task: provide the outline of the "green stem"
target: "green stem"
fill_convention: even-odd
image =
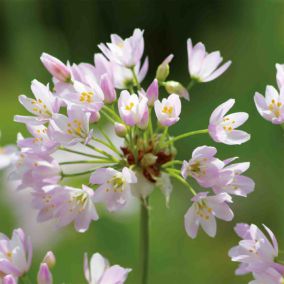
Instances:
[[[108,158],[114,160],[112,161],[118,162],[118,160],[108,153],[90,144],[86,144],[86,146],[95,151],[103,155]]]
[[[69,152],[72,153],[79,155],[80,155],[93,158],[97,158],[100,159],[105,157],[103,157],[91,154],[81,152],[74,150],[69,149],[62,147],[58,148],[63,151]]]
[[[105,159],[100,159],[98,160],[83,160],[73,161],[61,162],[60,165],[64,165],[81,164],[98,164],[113,163],[117,163],[111,160]]]
[[[149,199],[148,197],[145,201],[141,199],[140,218],[140,260],[141,284],[147,284],[148,280],[148,276],[149,256],[149,214],[148,203]]]
[[[115,120],[119,121],[120,123],[121,121],[121,120],[120,116],[115,112],[116,111],[110,108],[105,105],[104,105],[102,109],[103,110],[107,112],[108,112],[108,114],[112,116],[114,119]]]
[[[135,71],[135,67],[132,67],[131,69],[133,76],[134,83],[138,89],[139,90],[141,90],[141,86],[138,79]]]
[[[175,160],[168,162],[162,165],[162,168],[166,168],[174,165],[182,165],[183,163],[183,161],[178,160]]]
[[[191,192],[194,195],[196,195],[196,192],[195,191],[187,181],[182,177],[176,173],[172,171],[170,170],[172,169],[167,169],[167,173],[172,177],[176,179],[186,186]]]
[[[202,134],[206,134],[208,133],[208,129],[202,129],[204,130],[200,130],[188,132],[177,136],[171,139],[167,142],[167,144],[171,144],[176,141],[189,137],[195,135]]]
[[[93,137],[93,140],[105,146],[111,150],[119,155],[121,155],[120,151],[113,145],[115,144],[111,144],[100,139],[96,137]]]
[[[196,82],[196,80],[191,80],[187,86],[187,90],[190,91],[195,84]]]
[[[116,121],[104,111],[103,110],[99,111],[112,123],[114,124]]]
[[[32,282],[28,275],[23,275],[20,279],[20,284],[22,283],[23,284],[32,284]]]
[[[90,170],[78,173],[68,174],[62,173],[61,176],[62,174],[62,178],[71,177],[75,177],[89,174],[94,172],[96,169],[91,169],[93,170]]]
[[[115,149],[117,150],[115,152],[119,154],[120,156],[121,154],[121,152],[119,150],[108,136],[103,130],[104,129],[99,128],[100,131],[106,140],[108,141],[109,145],[110,145]]]

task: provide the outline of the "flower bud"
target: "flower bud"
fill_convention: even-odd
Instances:
[[[99,121],[100,117],[101,117],[99,112],[97,111],[95,111],[91,113],[90,119],[90,123],[94,123],[98,121]]]
[[[166,91],[170,94],[174,93],[177,94],[181,97],[187,99],[185,100],[189,100],[189,94],[186,88],[180,83],[176,81],[168,81],[164,83],[164,84]]]
[[[56,258],[53,252],[52,251],[48,251],[45,256],[42,262],[42,263],[46,263],[50,269],[54,267],[56,263]]]
[[[45,263],[41,263],[39,271],[37,277],[37,283],[40,284],[52,284],[53,282],[52,275],[47,264]]]
[[[147,167],[152,165],[155,164],[158,157],[151,153],[148,153],[144,155],[141,161],[141,165],[144,167]]]
[[[65,82],[69,82],[71,79],[71,74],[69,68],[62,62],[58,59],[46,53],[42,53],[40,59],[45,67],[53,77],[54,77],[60,81]]]
[[[17,282],[15,278],[13,277],[15,276],[10,275],[6,275],[3,279],[3,284],[17,284]]]
[[[159,80],[155,79],[154,80],[149,86],[146,92],[146,94],[145,94],[148,99],[148,104],[149,106],[153,106],[155,101],[157,100],[159,95],[159,90],[158,81]]]
[[[122,137],[122,138],[125,137],[126,133],[127,133],[127,129],[125,125],[120,123],[115,123],[114,125],[114,129],[117,136]]]
[[[114,102],[116,99],[116,92],[112,81],[111,81],[110,77],[106,72],[105,74],[101,76],[101,80],[100,85],[102,90],[104,94],[104,102],[108,104]]]
[[[160,82],[164,82],[168,76],[170,72],[170,69],[169,64],[173,58],[173,54],[170,54],[158,67],[156,73],[156,79]]]

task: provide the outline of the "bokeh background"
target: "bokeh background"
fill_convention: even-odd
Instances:
[[[191,36],[194,42],[203,41],[210,52],[219,48],[224,58],[233,60],[232,66],[222,77],[210,83],[196,86],[191,92],[191,102],[184,103],[181,123],[171,128],[172,134],[206,127],[211,112],[217,105],[230,98],[236,98],[236,105],[234,109],[249,112],[250,118],[244,128],[253,135],[251,141],[241,146],[227,146],[216,144],[207,137],[197,137],[179,142],[179,158],[189,158],[193,149],[199,145],[212,145],[218,148],[220,158],[239,156],[241,161],[251,161],[251,168],[247,174],[256,180],[256,191],[246,199],[236,197],[233,207],[236,216],[232,223],[218,222],[218,235],[213,240],[201,232],[195,241],[188,238],[183,227],[183,216],[189,205],[190,196],[179,184],[175,184],[169,210],[165,206],[164,199],[158,191],[151,196],[151,229],[150,284],[159,283],[167,284],[178,283],[206,284],[211,283],[248,283],[250,277],[234,277],[235,264],[230,261],[227,252],[238,240],[233,231],[234,223],[244,222],[268,225],[277,235],[280,245],[284,250],[284,174],[284,161],[283,157],[284,133],[282,129],[265,121],[258,115],[252,100],[255,90],[263,92],[266,84],[275,84],[275,63],[284,63],[284,1],[268,0],[201,0],[192,1],[188,0],[136,0],[92,1],[0,0],[0,127],[2,134],[0,145],[15,143],[16,134],[24,128],[13,122],[13,115],[25,112],[16,99],[20,93],[30,95],[30,81],[35,78],[46,83],[51,79],[38,59],[43,51],[53,54],[64,61],[79,62],[92,62],[94,53],[98,51],[97,44],[109,40],[109,33],[117,33],[124,37],[130,35],[135,27],[145,29],[146,53],[150,59],[150,69],[146,83],[153,78],[156,66],[170,53],[175,53],[175,58],[171,66],[171,78],[188,83],[186,39]],[[36,244],[32,278],[36,275],[38,263],[46,250],[51,249],[56,253],[58,262],[53,271],[56,283],[84,283],[82,266],[83,252],[101,252],[114,263],[133,268],[127,283],[138,283],[139,272],[138,267],[139,222],[137,211],[117,217],[103,214],[100,221],[92,224],[88,233],[80,234],[69,228],[56,232],[46,227],[31,227],[34,217],[25,198],[11,198],[7,188],[7,178],[1,175],[0,217],[0,231],[9,235],[14,227],[19,226],[35,231]]]

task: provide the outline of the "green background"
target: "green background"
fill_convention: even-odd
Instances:
[[[284,248],[283,202],[284,198],[284,163],[283,156],[284,134],[280,127],[268,123],[258,115],[253,102],[253,94],[257,90],[263,93],[266,84],[275,84],[275,63],[284,63],[284,1],[270,0],[176,1],[154,0],[128,1],[117,0],[111,1],[32,1],[0,0],[0,127],[2,134],[1,144],[14,143],[17,132],[24,129],[13,122],[13,115],[25,113],[16,98],[21,92],[30,96],[30,83],[33,78],[46,82],[51,79],[38,60],[43,51],[48,52],[63,60],[92,62],[94,52],[98,52],[97,43],[108,41],[110,33],[117,33],[124,37],[129,35],[136,26],[145,30],[145,53],[150,57],[150,70],[146,82],[150,82],[156,67],[169,53],[175,53],[175,58],[171,66],[171,78],[187,83],[188,79],[186,45],[186,38],[191,37],[194,42],[203,41],[209,51],[219,49],[225,59],[231,59],[233,63],[229,70],[220,78],[210,83],[196,86],[191,93],[191,101],[183,103],[182,120],[170,130],[172,134],[206,128],[210,114],[215,107],[229,98],[236,98],[235,110],[248,112],[251,117],[243,128],[252,134],[252,139],[242,146],[228,146],[215,143],[205,136],[192,138],[178,143],[179,159],[188,159],[193,149],[199,145],[217,146],[220,159],[238,155],[241,161],[251,161],[251,168],[248,173],[256,182],[256,191],[247,198],[234,198],[233,209],[236,215],[232,223],[219,221],[217,238],[211,239],[201,231],[195,241],[188,238],[183,227],[183,216],[190,204],[190,196],[186,189],[175,183],[169,210],[166,206],[160,192],[154,192],[151,198],[151,227],[150,284],[190,283],[194,284],[247,283],[251,277],[236,277],[233,272],[237,265],[229,260],[226,252],[239,241],[232,230],[236,222],[244,222],[268,225],[275,233],[282,248]],[[75,233],[72,227],[56,232],[61,240],[36,251],[32,271],[34,278],[40,260],[47,249],[52,249],[57,255],[57,264],[53,271],[56,283],[84,283],[82,268],[83,253],[99,251],[114,263],[133,268],[127,283],[138,283],[138,265],[139,221],[137,213],[124,217],[113,217],[104,213],[99,222],[92,223],[90,230],[84,234]],[[18,224],[13,208],[0,197],[0,231],[9,234]]]

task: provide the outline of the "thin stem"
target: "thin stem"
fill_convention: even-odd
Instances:
[[[94,172],[96,169],[91,169],[93,170],[90,170],[82,172],[77,173],[69,174],[62,173],[61,176],[62,174],[62,178],[71,177],[75,177],[89,174]]]
[[[119,155],[121,155],[121,154],[117,148],[116,148],[114,144],[111,144],[100,139],[96,137],[93,137],[93,140],[105,146],[111,150]]]
[[[90,144],[86,144],[86,146],[95,151],[111,159],[116,162],[118,162],[118,160],[108,153]]]
[[[175,165],[182,165],[183,163],[183,161],[178,160],[175,160],[168,162],[162,165],[163,168],[169,167]]]
[[[20,279],[20,283],[27,284],[32,284],[32,282],[28,275],[23,275]]]
[[[65,165],[80,164],[102,164],[111,163],[115,163],[114,161],[106,159],[101,159],[97,160],[86,160],[70,161],[58,163],[61,165]]]
[[[171,139],[166,143],[169,144],[170,144],[176,141],[189,137],[195,135],[202,134],[206,134],[208,133],[208,129],[202,129],[204,130],[200,130],[188,132],[177,136]]]
[[[148,276],[149,256],[149,211],[148,206],[149,198],[145,198],[147,199],[145,201],[141,199],[140,218],[140,258],[141,284],[147,284],[148,280]]]
[[[182,177],[176,173],[172,171],[170,170],[172,169],[167,169],[168,174],[172,177],[176,179],[186,186],[191,192],[194,195],[196,195],[196,192],[195,191],[187,181]]]
[[[191,80],[187,86],[187,90],[190,91],[195,84],[196,82],[196,80]]]
[[[105,157],[103,157],[91,154],[80,152],[75,150],[69,149],[62,147],[58,148],[63,151],[69,152],[72,153],[79,155],[80,155],[93,158],[97,158],[100,159]]]
[[[116,111],[110,108],[105,105],[104,105],[102,109],[109,113],[111,115],[112,115],[115,120],[120,121],[121,121],[121,119],[119,115],[115,112]]]
[[[102,109],[101,112],[111,123],[115,123],[116,121],[104,111]]]
[[[139,90],[141,90],[141,86],[138,79],[135,71],[135,67],[132,67],[131,69],[133,76],[134,83],[138,89]]]
[[[108,141],[109,145],[110,145],[115,149],[116,149],[115,153],[116,151],[120,156],[121,154],[121,152],[119,150],[108,136],[103,130],[104,129],[99,128],[100,131],[106,140]]]

